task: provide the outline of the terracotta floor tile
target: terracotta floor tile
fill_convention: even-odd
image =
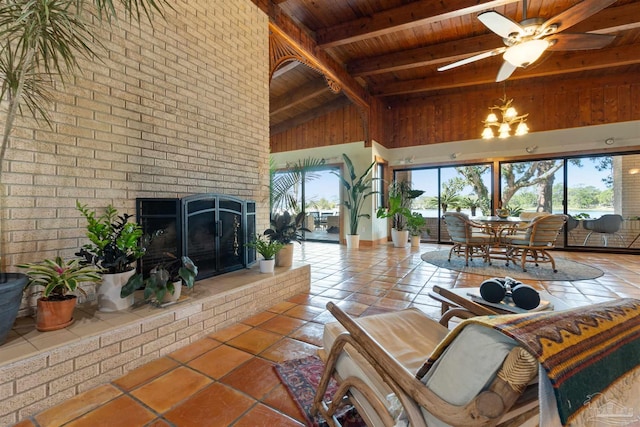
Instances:
[[[282,334],[278,334],[257,328],[254,328],[228,341],[227,345],[235,347],[253,354],[258,354],[263,350],[270,346],[282,338]]]
[[[370,305],[360,303],[355,301],[341,301],[336,304],[341,308],[341,309],[350,315],[357,317],[361,315]]]
[[[248,353],[226,345],[222,345],[204,354],[188,363],[189,366],[213,378],[218,379],[225,375],[240,365],[251,359],[252,355]]]
[[[305,425],[281,413],[277,412],[270,408],[261,404],[259,404],[251,409],[241,420],[234,424],[234,427],[271,427],[275,426],[282,427],[297,427]]]
[[[283,301],[283,302],[277,304],[269,308],[268,311],[276,313],[282,313],[295,306],[297,304],[292,302],[287,301]]]
[[[13,425],[13,427],[36,427],[34,423],[30,420],[28,419],[20,421],[16,424]]]
[[[311,320],[325,310],[323,308],[305,305],[299,305],[292,308],[284,313],[285,315],[296,318],[306,320]]]
[[[322,346],[322,337],[324,329],[324,325],[319,323],[309,322],[297,330],[293,332],[289,337],[312,344],[316,346]]]
[[[252,328],[251,326],[240,323],[235,325],[234,325],[216,332],[209,335],[209,337],[221,342],[225,342],[248,330]]]
[[[279,315],[263,323],[259,326],[260,329],[264,329],[273,332],[283,335],[288,335],[293,331],[306,324],[307,322],[303,320],[283,315]]]
[[[65,427],[103,427],[124,426],[131,427],[144,426],[157,416],[128,396],[122,396],[100,407],[65,425]]]
[[[150,407],[159,413],[163,413],[167,411],[175,405],[211,383],[211,379],[191,369],[181,366],[169,372],[131,392],[131,394]]]
[[[137,368],[112,382],[126,391],[131,390],[148,381],[159,376],[164,373],[178,366],[178,362],[166,357],[164,357],[148,363]]]
[[[286,337],[261,353],[260,356],[272,361],[277,362],[305,357],[314,354],[316,354],[318,347],[304,342],[288,338]]]
[[[165,420],[159,418],[144,426],[147,427],[174,427],[171,425]]]
[[[263,399],[263,403],[281,412],[286,414],[296,420],[305,423],[305,418],[302,412],[284,385],[280,384]]]
[[[219,383],[214,383],[165,414],[165,418],[179,427],[221,427],[228,426],[237,419],[255,404],[255,400],[251,399],[223,384]]]
[[[255,357],[251,360],[237,368],[221,379],[220,381],[259,400],[260,400],[281,382],[275,371],[274,364],[263,359]]]
[[[245,324],[252,326],[256,326],[261,324],[266,321],[276,316],[278,314],[267,311],[264,311],[248,318],[243,320],[242,323]]]
[[[209,338],[203,338],[193,343],[174,352],[169,354],[168,356],[180,362],[185,363],[207,352],[208,351],[221,345],[219,341]]]
[[[63,405],[55,406],[36,415],[35,419],[41,427],[57,427],[82,415],[114,399],[123,393],[111,384],[107,384],[95,388],[66,400]]]

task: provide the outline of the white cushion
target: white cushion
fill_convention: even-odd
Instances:
[[[442,399],[452,404],[460,406],[468,403],[492,381],[507,355],[517,345],[514,340],[492,329],[476,324],[470,324],[463,329],[436,362],[422,381]],[[438,420],[423,408],[423,414],[429,426],[446,426],[448,425]]]

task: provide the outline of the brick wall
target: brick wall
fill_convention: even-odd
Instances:
[[[110,203],[123,212],[134,213],[135,197],[178,197],[194,193],[217,192],[258,201],[258,231],[268,226],[268,101],[268,38],[267,17],[249,0],[183,0],[171,3],[175,9],[166,11],[166,20],[155,18],[153,28],[146,22],[136,26],[120,20],[101,32],[105,50],[97,49],[103,61],[82,61],[83,74],[70,79],[66,87],[58,86],[52,106],[53,130],[27,119],[18,119],[6,158],[5,171],[2,177],[4,197],[2,213],[3,267],[12,272],[16,263],[40,260],[57,255],[70,256],[84,243],[84,220],[75,209],[76,200],[100,210]]]

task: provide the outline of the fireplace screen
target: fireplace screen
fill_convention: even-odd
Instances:
[[[256,254],[254,249],[246,247],[246,243],[251,239],[255,232],[255,202],[217,194],[203,194],[177,199],[140,198],[137,201],[137,218],[145,233],[154,236],[145,255],[140,261],[140,269],[145,275],[157,264],[172,257],[189,256],[199,268],[198,280],[207,277],[247,267],[256,260]]]

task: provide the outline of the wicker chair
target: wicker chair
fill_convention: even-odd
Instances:
[[[447,212],[443,214],[443,219],[446,225],[451,240],[454,244],[449,253],[449,262],[454,251],[459,257],[464,252],[465,261],[465,265],[468,266],[469,258],[480,257],[489,264],[491,264],[490,251],[491,246],[496,240],[495,236],[484,225],[471,221],[466,214],[455,212]]]
[[[404,419],[413,427],[440,426],[444,425],[465,426],[522,425],[522,419],[538,418],[537,386],[533,380],[538,374],[538,361],[513,341],[492,330],[476,325],[467,326],[455,338],[427,375],[420,379],[423,364],[437,345],[447,337],[448,329],[415,308],[364,317],[354,320],[331,302],[326,306],[339,322],[325,324],[324,348],[331,351],[320,353],[325,362],[325,367],[314,401],[312,412],[321,414],[331,427],[341,426],[334,415],[344,398],[348,398],[368,426],[395,426],[398,419]],[[339,386],[329,404],[323,400],[331,376],[338,380]]]
[[[560,232],[566,221],[566,215],[558,215],[548,215],[536,217],[527,227],[519,228],[519,232],[511,235],[502,236],[502,243],[506,248],[507,266],[510,261],[517,262],[521,265],[523,271],[527,271],[525,267],[527,262],[533,262],[536,266],[542,263],[550,263],[554,272],[557,272],[554,259],[547,251],[555,247],[555,242]]]

